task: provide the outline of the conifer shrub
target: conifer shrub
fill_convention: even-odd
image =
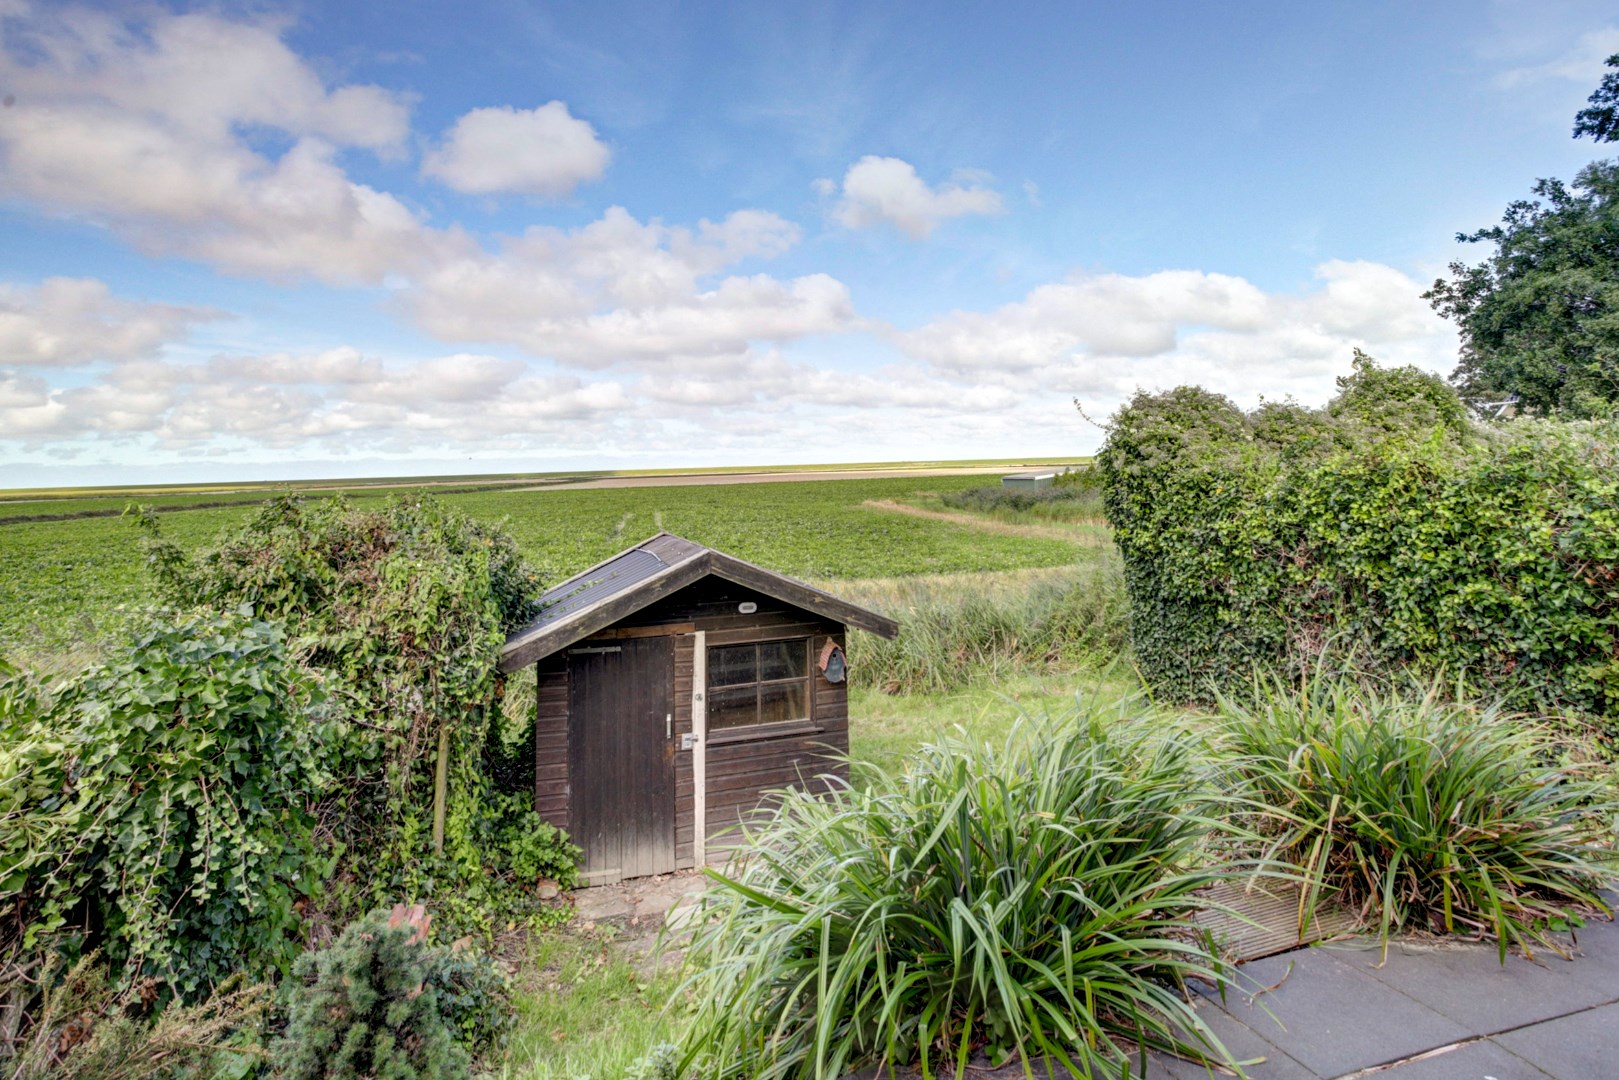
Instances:
[[[510,1012],[503,979],[486,959],[470,951],[432,946],[427,942],[428,922],[421,910],[400,908],[391,913],[375,912],[349,925],[330,946],[301,955],[283,991],[288,1026],[273,1048],[277,1075],[289,1080],[434,1080],[470,1076],[476,1055],[494,1049],[509,1024]]]
[[[1305,668],[1334,648],[1368,671],[1407,666],[1455,674],[1519,707],[1568,708],[1612,717],[1619,714],[1619,429],[1612,424],[1521,421],[1492,428],[1469,424],[1461,401],[1436,377],[1407,368],[1383,369],[1357,354],[1354,374],[1340,381],[1340,394],[1321,411],[1277,402],[1246,414],[1226,399],[1195,387],[1137,396],[1113,417],[1099,460],[1108,517],[1124,561],[1133,643],[1143,672],[1158,690],[1178,699],[1207,698],[1215,687],[1241,687],[1262,667]]]

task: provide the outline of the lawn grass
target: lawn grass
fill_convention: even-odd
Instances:
[[[681,1011],[664,1009],[677,988],[679,978],[665,970],[652,977],[631,962],[609,928],[563,928],[534,937],[528,964],[516,978],[517,1023],[503,1069],[496,1075],[509,1080],[621,1080],[628,1068],[659,1042],[673,1041],[680,1031]]]

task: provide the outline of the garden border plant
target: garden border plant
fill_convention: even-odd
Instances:
[[[1316,670],[1296,684],[1275,677],[1255,681],[1243,696],[1221,695],[1214,730],[1236,780],[1254,799],[1262,829],[1270,838],[1263,856],[1300,866],[1311,884],[1301,923],[1323,894],[1354,908],[1376,925],[1385,950],[1396,928],[1495,939],[1503,961],[1511,947],[1530,955],[1536,945],[1563,952],[1549,932],[1569,928],[1589,914],[1613,915],[1602,893],[1619,869],[1613,834],[1619,803],[1610,764],[1570,759],[1570,744],[1555,731],[1495,705],[1460,702],[1437,681],[1421,688],[1375,686],[1369,679]]]
[[[826,795],[786,791],[774,813],[748,837],[752,855],[708,892],[688,955],[690,996],[697,1008],[684,1038],[680,1074],[772,1080],[838,1076],[860,1066],[920,1063],[924,1076],[981,1050],[996,1064],[1017,1059],[1029,1076],[1042,1055],[1079,1076],[1117,1069],[1155,1049],[1229,1065],[1231,1057],[1180,991],[1187,977],[1222,982],[1221,963],[1190,916],[1206,902],[1197,889],[1250,868],[1231,861],[1233,800],[1209,787],[1197,741],[1133,698],[1108,707],[1092,699],[1065,720],[1019,725],[999,747],[949,740],[926,747],[902,773],[862,775],[860,788],[836,787]]]

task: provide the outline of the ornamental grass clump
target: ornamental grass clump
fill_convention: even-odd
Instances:
[[[1207,790],[1192,742],[1131,702],[1114,710],[1083,706],[1068,718],[1020,724],[1001,746],[949,741],[927,747],[898,775],[873,770],[860,789],[838,787],[828,795],[784,792],[772,817],[750,836],[752,854],[711,889],[689,952],[691,998],[698,1004],[682,1048],[681,1075],[766,1079],[837,1077],[862,1066],[920,1064],[924,1076],[960,1071],[975,1052],[997,1064],[1018,1060],[1030,1076],[1042,1057],[1072,1075],[1109,1075],[1144,1062],[1146,1047],[1225,1064],[1230,1057],[1182,996],[1186,978],[1217,979],[1219,964],[1190,918],[1200,902],[1193,892],[1226,873],[1219,841],[1229,837],[1224,798]]]
[[[1360,681],[1316,674],[1294,687],[1278,681],[1259,684],[1249,699],[1220,701],[1220,726],[1239,775],[1247,780],[1271,837],[1268,854],[1304,868],[1319,889],[1354,906],[1379,928],[1385,946],[1393,929],[1413,929],[1495,938],[1503,959],[1509,947],[1556,946],[1546,934],[1592,912],[1610,913],[1600,891],[1614,876],[1613,828],[1619,806],[1609,766],[1560,762],[1570,754],[1549,729],[1497,708],[1448,701],[1437,684],[1422,694],[1378,689]]]

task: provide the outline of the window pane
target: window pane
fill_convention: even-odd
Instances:
[[[757,680],[756,667],[756,645],[747,645],[709,648],[707,658],[707,680],[710,687],[727,686],[753,682]]]
[[[767,723],[790,720],[808,719],[806,687],[803,681],[760,686],[760,723]]]
[[[711,691],[707,703],[707,725],[710,730],[749,725],[757,723],[756,688],[753,684],[743,687]]]
[[[805,677],[807,670],[807,643],[803,640],[762,643],[759,647],[760,681]]]

